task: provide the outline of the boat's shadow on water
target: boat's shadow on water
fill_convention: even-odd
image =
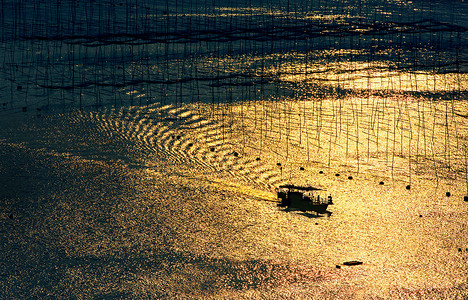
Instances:
[[[284,210],[289,213],[293,213],[299,215],[314,219],[325,218],[329,218],[332,214],[332,212],[328,212],[324,214],[317,214],[313,212],[308,212],[289,210],[291,211]]]
[[[327,218],[331,215],[326,214],[324,215],[318,214],[318,215],[313,213],[301,212],[302,213],[297,213],[299,214],[306,217],[311,218],[315,218],[313,219],[318,218],[316,219],[321,218]]]

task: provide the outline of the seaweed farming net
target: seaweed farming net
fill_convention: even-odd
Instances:
[[[275,145],[278,159],[296,163],[316,161],[331,167],[345,165],[347,170],[361,172],[364,161],[382,174],[402,168],[402,173],[411,174],[419,169],[432,170],[436,179],[442,172],[446,178],[465,173],[468,72],[468,4],[462,1],[299,0],[295,1],[253,0],[223,2],[219,0],[167,1],[132,0],[120,1],[18,1],[1,1],[0,88],[2,95],[0,114],[13,114],[31,111],[41,113],[50,109],[65,110],[110,107],[200,106],[219,122],[223,132],[228,131],[242,140],[242,149],[251,149],[259,155],[267,145]],[[395,156],[405,167],[397,166]],[[233,127],[234,120],[243,122]]]
[[[366,90],[420,92],[452,92],[460,96],[466,94],[467,46],[467,4],[459,1],[310,1],[238,1],[227,5],[221,1],[50,1],[2,1],[1,20],[3,82],[1,88],[9,99],[3,102],[4,109],[27,106],[25,98],[12,92],[18,89],[29,96],[39,93],[47,94],[47,105],[56,104],[78,106],[89,105],[90,99],[78,101],[84,90],[87,97],[94,99],[95,105],[128,101],[133,102],[126,89],[145,90],[145,102],[199,101],[221,102],[246,99],[239,94],[256,91],[258,86],[267,89],[269,96],[297,95],[296,85],[307,84],[307,89],[300,89],[300,94],[329,94],[337,89],[346,93]],[[440,83],[440,79],[449,81],[449,86]],[[158,95],[152,90],[167,91]]]

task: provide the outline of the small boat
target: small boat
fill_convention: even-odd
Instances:
[[[319,188],[308,186],[298,186],[290,184],[286,185],[282,185],[278,187],[277,195],[280,200],[279,207],[284,207],[288,209],[293,209],[302,211],[306,212],[309,211],[313,211],[319,214],[329,213],[327,211],[328,205],[334,204],[333,203],[331,195],[327,197],[321,196],[320,194],[323,190]]]

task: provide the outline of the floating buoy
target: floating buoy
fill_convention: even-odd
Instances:
[[[364,263],[360,261],[346,261],[348,262],[344,262],[343,265],[351,266],[358,265],[360,265]]]
[[[446,192],[446,196],[449,197],[451,196],[451,193],[450,192]]]

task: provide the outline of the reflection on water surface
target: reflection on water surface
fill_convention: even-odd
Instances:
[[[398,299],[467,298],[468,245],[466,228],[467,204],[462,198],[468,194],[466,21],[467,5],[456,1],[276,1],[222,3],[201,1],[164,2],[146,1],[63,1],[51,3],[3,1],[1,12],[0,133],[0,298],[179,298],[360,299],[379,298]],[[333,195],[332,216],[279,210],[276,204],[275,188],[284,183],[319,186]],[[362,260],[362,266],[345,266],[345,261]]]
[[[3,176],[2,186],[10,186],[6,210],[14,213],[14,219],[2,218],[10,264],[32,280],[56,265],[57,287],[44,287],[60,295],[76,294],[77,286],[86,287],[80,295],[107,294],[106,289],[118,295],[171,297],[176,295],[256,298],[263,294],[273,297],[367,297],[371,295],[406,298],[408,293],[463,294],[466,271],[466,205],[459,197],[465,193],[463,176],[448,179],[441,170],[443,162],[435,161],[427,164],[414,158],[412,172],[408,168],[408,155],[402,155],[402,165],[395,164],[393,177],[374,167],[372,159],[367,160],[366,145],[357,144],[364,153],[359,172],[347,158],[343,141],[329,146],[331,133],[324,129],[321,140],[309,136],[309,160],[306,156],[307,129],[290,121],[289,127],[276,127],[260,117],[274,103],[260,102],[255,119],[252,108],[231,107],[223,119],[206,106],[136,108],[95,112],[70,113],[42,118],[32,117],[28,123],[10,123],[3,126],[3,154],[11,157],[1,163],[10,171]],[[284,182],[307,183],[328,188],[335,198],[331,217],[280,211],[275,205],[272,188]],[[372,112],[364,105],[358,134],[364,136],[369,123],[364,121]],[[290,102],[273,120],[285,119],[294,112],[297,102]],[[387,128],[395,137],[390,144],[390,155],[401,150],[399,130],[395,133]],[[6,274],[8,281],[23,290],[30,289],[30,285]],[[364,261],[363,265],[355,267],[335,267],[350,259]],[[322,116],[331,116],[332,102],[322,101]],[[25,273],[24,264],[39,262],[34,274]],[[90,284],[93,278],[100,278],[101,292]],[[342,134],[332,137],[339,140],[354,135],[342,129]],[[452,154],[453,165],[461,164],[462,158]],[[10,178],[19,178],[15,174],[22,174],[12,190]],[[410,171],[412,181],[410,190],[405,189]],[[279,146],[289,139],[289,150]],[[437,169],[439,184],[431,179]],[[453,197],[445,197],[445,190],[451,190]],[[242,119],[237,115],[242,109],[246,113]],[[390,161],[382,166],[390,172]],[[353,156],[354,147],[350,147],[348,155]],[[378,146],[372,139],[370,149]],[[331,123],[325,117],[320,124]],[[382,149],[388,148],[382,137]],[[30,251],[33,243],[39,251]],[[230,131],[222,121],[230,124]]]

